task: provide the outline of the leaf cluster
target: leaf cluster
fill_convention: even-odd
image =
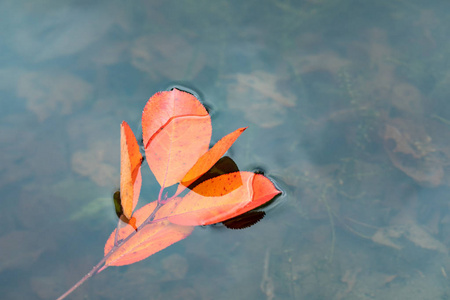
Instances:
[[[251,212],[256,208],[266,203],[281,193],[268,178],[261,174],[239,170],[229,158],[221,158],[246,128],[240,128],[223,137],[213,147],[209,148],[212,130],[210,117],[206,109],[196,97],[191,94],[174,88],[169,91],[158,92],[149,99],[142,113],[142,131],[145,159],[141,156],[138,141],[127,123],[123,121],[121,125],[121,160],[120,191],[114,194],[115,207],[119,220],[117,228],[112,232],[104,247],[104,258],[82,279],[59,299],[64,298],[91,276],[100,272],[109,266],[118,266],[131,264],[144,259],[157,252],[189,236],[197,225],[208,225],[222,222],[230,228],[240,228],[249,226],[258,221],[264,216],[264,212]],[[142,183],[141,168],[145,160],[161,187],[157,199],[135,211],[139,198]],[[165,188],[177,185],[175,194],[168,198]]]

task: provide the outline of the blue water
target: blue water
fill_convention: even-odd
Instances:
[[[229,152],[241,170],[263,170],[286,192],[261,222],[246,230],[230,230],[220,227],[197,228],[190,237],[134,265],[106,269],[76,290],[69,299],[449,299],[450,262],[448,255],[450,224],[449,196],[450,176],[449,34],[448,1],[313,1],[136,1],[126,4],[119,1],[20,1],[4,0],[0,2],[0,188],[2,209],[0,241],[0,293],[2,299],[55,299],[74,284],[102,258],[104,243],[117,224],[111,196],[119,185],[119,122],[126,120],[137,135],[142,109],[151,94],[177,85],[195,90],[211,111],[214,141],[239,127],[250,126]],[[159,187],[147,167],[143,168],[144,183],[140,201],[146,203],[157,198]]]

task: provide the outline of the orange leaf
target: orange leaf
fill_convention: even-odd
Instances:
[[[253,195],[251,201],[247,203],[244,207],[238,208],[235,215],[231,217],[233,217],[254,209],[264,204],[273,199],[277,195],[281,194],[281,191],[277,189],[270,179],[261,174],[255,174],[252,184]]]
[[[146,156],[149,166],[159,183],[163,187],[167,187],[179,182],[190,168],[193,166],[200,156],[208,150],[211,133],[210,121],[209,116],[186,116],[173,119],[159,131],[145,149]]]
[[[170,91],[158,92],[151,97],[144,108],[142,115],[143,138],[144,146],[146,146],[149,142],[160,129],[173,118],[179,116],[208,116],[209,119],[209,114],[197,98],[191,94],[174,88]]]
[[[162,187],[167,187],[179,182],[200,157],[208,150],[212,131],[210,117],[206,110],[198,100],[192,95],[188,93],[174,89],[169,92],[160,92],[151,97],[144,109],[142,118],[143,136],[147,161],[151,170]]]
[[[202,182],[182,198],[174,198],[161,208],[158,212],[158,218],[166,217],[173,223],[186,226],[207,225],[221,222],[244,213],[265,203],[280,193],[269,179],[259,174],[255,174],[251,172],[236,172],[219,176]]]
[[[121,125],[121,163],[120,186],[120,196],[123,213],[127,219],[130,219],[133,211],[138,201],[140,192],[142,179],[141,176],[141,170],[142,156],[139,150],[139,146],[135,137],[132,131],[127,123],[124,120]]]
[[[188,236],[193,231],[194,227],[190,226],[182,226],[173,224],[166,220],[160,220],[146,225],[142,228],[131,238],[123,244],[119,246],[111,256],[109,256],[105,263],[105,267],[110,266],[118,266],[130,264],[142,260],[184,238]],[[136,218],[136,226],[139,227],[146,219],[156,207],[156,200],[137,210],[134,214],[134,218]],[[118,238],[119,242],[134,232],[133,226],[127,226],[119,230]],[[111,234],[105,245],[104,252],[105,256],[113,249],[116,229]]]
[[[245,128],[240,128],[229,134],[225,136],[221,139],[207,152],[200,157],[195,164],[187,173],[182,179],[181,184],[187,187],[211,168],[225,153],[242,133],[247,127]]]

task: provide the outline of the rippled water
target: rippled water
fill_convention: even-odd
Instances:
[[[442,299],[449,298],[450,262],[448,255],[450,224],[449,195],[450,178],[449,25],[447,1],[340,1],[320,0],[288,1],[136,1],[131,4],[118,1],[2,1],[0,5],[0,106],[0,186],[2,209],[0,241],[0,293],[3,299],[55,299],[83,276],[102,258],[104,244],[117,222],[111,198],[119,183],[119,123],[125,119],[137,134],[141,112],[148,98],[155,92],[179,85],[196,91],[211,111],[214,141],[239,127],[250,126],[229,153],[242,170],[263,169],[286,193],[261,222],[246,230],[231,230],[220,227],[197,228],[190,237],[138,263],[123,267],[110,267],[81,286],[69,299]],[[147,167],[143,169],[144,183],[140,202],[155,200],[159,187]]]

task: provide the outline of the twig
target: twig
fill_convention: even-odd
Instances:
[[[97,265],[93,267],[91,271],[88,273],[73,286],[56,300],[62,300],[64,299],[87,280],[94,275],[99,273],[109,266],[104,265],[108,258],[118,249],[124,244],[132,238],[136,234],[145,226],[152,223],[156,213],[162,205],[158,202],[154,210],[148,218],[138,227],[137,231],[134,231],[119,243],[116,244],[117,240],[115,240],[113,248],[109,251]],[[120,228],[116,228],[117,232]]]

